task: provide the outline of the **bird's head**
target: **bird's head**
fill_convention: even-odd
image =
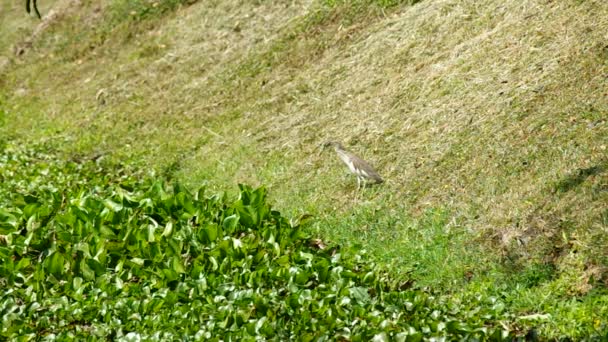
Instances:
[[[341,143],[333,141],[327,141],[322,144],[323,149],[325,149],[329,147],[332,147],[338,149],[343,149]]]

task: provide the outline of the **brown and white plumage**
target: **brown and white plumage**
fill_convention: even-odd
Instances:
[[[377,173],[371,165],[356,155],[344,149],[344,147],[338,142],[327,142],[323,144],[324,147],[333,146],[339,157],[347,166],[351,172],[357,176],[358,186],[358,190],[362,183],[373,183],[378,184],[384,181],[381,176]]]

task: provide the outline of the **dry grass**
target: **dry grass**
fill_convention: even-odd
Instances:
[[[558,239],[576,240],[573,227],[579,227],[596,237],[588,228],[605,225],[606,181],[606,147],[608,143],[606,87],[604,80],[607,71],[604,27],[608,27],[606,17],[597,14],[608,9],[600,3],[554,2],[533,1],[505,3],[500,1],[471,2],[433,1],[396,12],[363,29],[354,27],[346,43],[338,27],[325,45],[332,46],[294,70],[286,63],[236,85],[247,102],[233,104],[239,114],[236,124],[228,126],[228,131],[240,132],[229,145],[248,145],[251,151],[260,151],[261,157],[250,156],[247,171],[233,174],[239,179],[269,183],[289,202],[293,202],[292,188],[311,195],[299,201],[319,203],[320,197],[331,196],[331,202],[350,201],[350,188],[337,192],[331,181],[325,183],[317,177],[336,167],[315,154],[316,145],[329,137],[366,148],[390,182],[387,197],[405,200],[415,212],[428,207],[447,206],[475,229],[487,231],[487,236],[495,236],[507,250],[515,240],[526,244],[540,235]],[[255,169],[264,169],[268,156],[277,153],[288,161],[284,175],[255,176]],[[556,190],[556,185],[589,168],[599,170],[566,191]],[[536,243],[529,249],[542,251],[537,257],[550,255],[561,246],[540,246]],[[221,155],[220,150],[212,144],[202,148],[201,156]],[[283,55],[288,62],[293,53],[305,53],[296,46]],[[211,165],[199,160],[192,165]]]
[[[293,213],[310,212],[320,217],[319,232],[334,240],[376,244],[376,253],[399,259],[400,245],[409,246],[408,220],[440,207],[450,214],[446,220],[465,232],[493,258],[515,265],[515,270],[536,263],[554,266],[562,293],[583,295],[607,281],[608,173],[608,48],[608,6],[601,1],[563,1],[436,0],[387,8],[366,4],[356,8],[345,3],[333,8],[311,1],[248,2],[208,1],[196,3],[154,20],[118,23],[117,28],[96,29],[110,2],[83,3],[76,15],[66,15],[46,29],[30,52],[19,58],[10,53],[11,43],[31,35],[31,22],[13,18],[21,9],[2,4],[8,34],[0,40],[1,88],[10,118],[23,113],[19,121],[8,121],[2,130],[31,139],[60,134],[75,143],[64,147],[69,154],[103,152],[116,158],[132,160],[194,185],[206,181],[212,188],[228,189],[238,182],[268,185],[279,208]],[[355,183],[333,155],[321,153],[317,145],[328,139],[339,140],[373,163],[388,183],[364,193],[358,201],[353,201]],[[483,273],[487,270],[472,262],[461,267]],[[383,226],[394,228],[397,236],[381,232]],[[84,26],[82,40],[72,38]]]

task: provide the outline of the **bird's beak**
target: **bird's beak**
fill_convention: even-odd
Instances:
[[[318,154],[319,155],[321,155],[324,150],[325,150],[325,146],[322,144],[321,144],[317,146]]]
[[[317,148],[319,150],[318,155],[319,155],[330,145],[326,142],[319,144]]]

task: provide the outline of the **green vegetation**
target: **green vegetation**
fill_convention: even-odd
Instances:
[[[363,249],[362,262],[390,287],[405,281],[405,294],[434,297],[428,308],[438,311],[438,320],[460,322],[473,328],[503,329],[521,337],[533,327],[542,339],[586,339],[608,335],[608,208],[608,101],[606,97],[608,7],[601,2],[567,0],[558,2],[501,0],[379,1],[82,1],[55,0],[39,3],[43,21],[25,16],[22,4],[0,3],[0,141],[5,165],[22,165],[3,176],[0,202],[5,240],[1,247],[9,255],[31,229],[38,245],[26,247],[38,257],[22,255],[1,267],[15,267],[25,257],[27,273],[41,267],[45,275],[57,278],[47,297],[60,299],[74,282],[61,282],[81,269],[51,267],[47,258],[59,247],[45,246],[42,241],[63,242],[64,263],[80,233],[68,239],[50,233],[61,223],[53,218],[73,216],[71,199],[88,198],[82,205],[98,220],[115,212],[103,202],[119,203],[132,222],[143,222],[136,212],[141,200],[149,199],[151,210],[165,210],[157,196],[175,199],[203,186],[206,194],[228,192],[216,214],[224,213],[251,189],[237,189],[237,183],[268,189],[270,202],[287,217],[313,217],[296,230],[304,236],[284,241],[299,250],[326,261],[328,253],[308,246],[311,237],[341,248],[340,266],[348,269]],[[328,139],[338,140],[370,161],[388,182],[356,194],[355,183],[331,153],[321,153],[317,146]],[[138,267],[158,286],[168,286],[172,265],[165,259]],[[110,249],[104,249],[109,268],[94,276],[119,277],[127,287],[143,285],[118,275]],[[13,291],[28,291],[25,282],[46,282],[26,277],[1,279],[18,283]],[[168,221],[188,225],[168,213],[157,220],[160,237]],[[177,190],[162,186],[163,196],[148,189],[159,182],[184,184]],[[11,324],[28,333],[37,328],[21,317]],[[81,227],[64,223],[61,229],[89,231],[83,217]],[[184,257],[179,282],[192,275]],[[125,258],[147,259],[129,254],[149,251],[126,250]],[[368,316],[369,334],[379,326]],[[133,208],[123,202],[122,195],[134,198]],[[390,305],[392,299],[380,298],[377,305]],[[454,304],[460,314],[444,310]],[[93,290],[92,280],[78,275]],[[69,331],[56,325],[53,334]],[[192,195],[194,202],[211,200]],[[405,327],[398,321],[393,332]]]
[[[0,336],[16,340],[49,337],[61,339],[101,338],[207,340],[255,340],[260,338],[312,340],[338,338],[356,341],[379,340],[416,341],[424,337],[505,338],[510,332],[497,323],[504,313],[504,305],[494,299],[477,298],[466,305],[420,290],[410,289],[406,278],[386,274],[361,254],[344,253],[311,237],[296,223],[291,223],[266,203],[266,189],[241,186],[238,200],[228,200],[226,196],[206,195],[203,188],[193,194],[178,184],[168,190],[161,181],[130,175],[123,170],[113,171],[93,161],[65,162],[56,160],[52,154],[40,152],[44,146],[29,150],[7,144],[0,155],[3,206],[0,210],[0,255],[3,261],[0,267],[0,279],[5,290],[0,296],[0,311],[3,323]]]

